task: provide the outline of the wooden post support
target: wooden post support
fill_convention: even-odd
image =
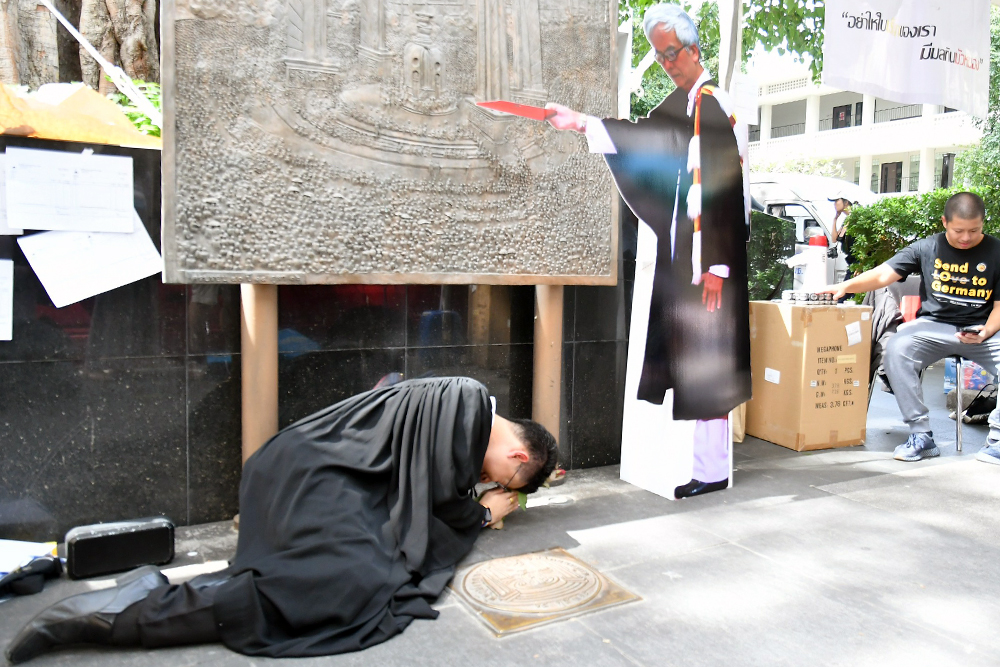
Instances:
[[[532,418],[551,432],[558,442],[560,430],[560,408],[563,335],[563,300],[564,288],[560,285],[537,285],[536,290],[534,330],[534,368]]]
[[[241,284],[242,423],[242,453],[244,462],[271,437],[278,431],[278,289],[276,285]]]

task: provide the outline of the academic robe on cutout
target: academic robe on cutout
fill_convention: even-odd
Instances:
[[[643,367],[637,398],[661,405],[667,389],[674,388],[673,419],[704,420],[724,417],[751,396],[748,292],[746,249],[747,232],[742,170],[737,142],[729,118],[713,95],[702,94],[700,150],[702,189],[700,266],[703,273],[713,266],[726,265],[730,274],[723,282],[721,310],[710,314],[702,302],[703,284],[694,284],[692,263],[693,223],[687,212],[688,193],[692,184],[692,175],[688,170],[689,148],[694,132],[694,119],[687,114],[687,92],[677,89],[646,117],[635,122],[604,118],[604,125],[618,153],[604,155],[623,198],[639,219],[645,221],[657,235],[657,254]]]
[[[219,587],[213,606],[220,637],[228,647],[243,654],[276,657],[329,655],[367,648],[399,633],[415,618],[434,618],[438,615],[430,606],[451,579],[457,562],[469,552],[479,532],[484,511],[474,496],[490,435],[492,411],[486,387],[468,378],[438,378],[410,381],[355,396],[293,424],[276,435],[246,462],[240,492],[240,527],[237,553],[229,568],[230,579]]]

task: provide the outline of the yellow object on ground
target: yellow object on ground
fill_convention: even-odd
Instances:
[[[58,84],[66,87],[54,95],[44,95],[44,86],[36,96],[22,96],[14,87],[0,85],[0,134],[64,141],[157,149],[162,149],[162,139],[141,134],[114,103],[85,85]],[[47,103],[58,100],[55,104]]]
[[[733,443],[742,443],[745,437],[746,403],[742,403],[732,411],[733,427]]]

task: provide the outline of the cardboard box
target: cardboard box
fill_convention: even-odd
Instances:
[[[799,451],[858,445],[864,443],[868,400],[868,378],[871,344],[871,307],[855,305],[796,305],[789,303],[756,301],[750,303],[751,358],[753,398],[747,405],[746,434]]]

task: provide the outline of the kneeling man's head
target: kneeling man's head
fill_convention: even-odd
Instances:
[[[558,456],[558,448],[554,437],[542,426],[535,421],[520,419],[506,419],[496,414],[491,432],[489,442],[482,469],[480,481],[484,483],[497,483],[508,489],[531,493],[537,490],[555,468]]]

